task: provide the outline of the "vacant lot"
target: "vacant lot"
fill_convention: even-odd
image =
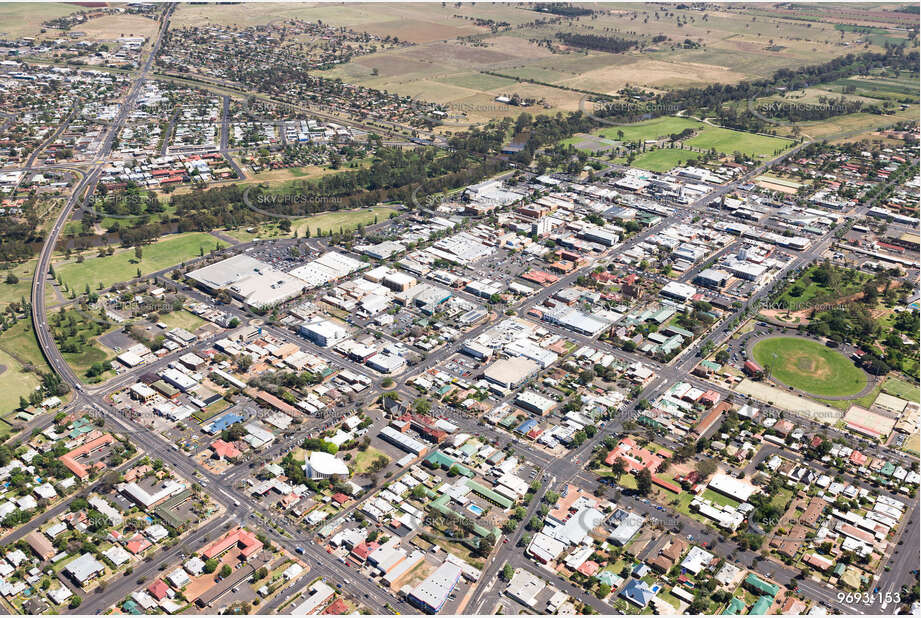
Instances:
[[[187,330],[192,333],[201,326],[205,324],[205,320],[184,309],[179,310],[165,314],[160,314],[159,320],[166,324],[171,328],[182,328]]]
[[[845,396],[859,393],[867,384],[866,375],[848,359],[841,354],[817,342],[797,337],[776,337],[763,340],[755,344],[752,351],[756,361],[766,369],[770,368],[771,375],[787,385],[817,396]]]
[[[138,15],[108,15],[93,19],[84,24],[80,25],[77,29],[85,33],[87,39],[104,40],[112,40],[124,36],[132,36],[153,37],[158,31],[158,21]]]
[[[799,415],[810,418],[822,423],[832,425],[845,415],[843,411],[821,404],[813,400],[773,386],[764,382],[743,379],[735,388],[737,392],[750,396],[758,400]]]
[[[54,267],[61,280],[78,293],[82,293],[87,285],[94,291],[100,283],[105,287],[135,278],[138,270],[144,275],[173,266],[200,255],[200,251],[209,252],[220,242],[210,234],[195,232],[166,237],[148,246],[142,247],[142,256],[140,260],[136,259],[134,249],[121,249],[111,256],[101,257],[86,257],[84,263],[78,263],[74,260],[55,263]]]

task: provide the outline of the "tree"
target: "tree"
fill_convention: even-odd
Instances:
[[[514,575],[514,570],[510,564],[506,563],[503,567],[502,572],[502,579],[507,582],[511,580]]]
[[[75,609],[79,607],[80,606],[82,602],[82,598],[76,595],[70,598],[69,606],[71,609]]]
[[[627,469],[626,463],[622,457],[617,457],[611,466],[613,475],[618,482],[622,476],[626,473]]]
[[[716,471],[717,465],[713,458],[707,458],[697,463],[696,470],[702,479],[706,479]]]
[[[222,578],[225,578],[231,575],[232,571],[232,569],[228,564],[224,564],[221,569],[220,574]]]
[[[134,251],[135,257],[139,262],[142,258],[142,256],[143,252],[141,247],[140,246],[136,246]]]
[[[638,492],[642,495],[648,495],[652,488],[652,475],[648,468],[643,468],[636,476]]]
[[[218,561],[212,558],[206,561],[204,565],[203,571],[208,574],[213,573],[216,569],[218,565]]]

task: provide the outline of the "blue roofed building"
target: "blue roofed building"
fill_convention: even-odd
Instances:
[[[211,422],[203,427],[204,432],[214,435],[221,432],[228,428],[234,424],[245,420],[244,417],[234,413],[227,413]]]
[[[620,596],[632,603],[644,609],[654,597],[657,591],[651,588],[642,580],[631,579],[631,580],[620,593]]]

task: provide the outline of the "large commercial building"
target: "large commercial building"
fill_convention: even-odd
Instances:
[[[432,614],[437,613],[443,606],[461,578],[462,570],[459,566],[445,561],[439,568],[412,590],[408,597],[408,601],[413,605],[426,612]]]
[[[525,358],[517,357],[515,358],[501,359],[495,362],[484,371],[484,378],[488,381],[504,389],[512,389],[516,388],[538,372],[540,366],[535,361]]]
[[[348,333],[346,329],[328,320],[318,319],[312,322],[306,322],[302,324],[299,329],[301,335],[320,346],[324,347],[328,347],[348,337]]]
[[[200,286],[212,293],[225,290],[233,297],[252,307],[259,308],[270,307],[294,298],[302,293],[308,287],[304,281],[261,261],[244,254],[240,254],[191,272],[188,276]]]

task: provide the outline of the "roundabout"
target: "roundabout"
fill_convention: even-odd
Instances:
[[[773,381],[816,397],[835,399],[848,399],[855,398],[870,386],[867,375],[847,358],[839,352],[813,340],[802,337],[786,336],[776,336],[758,340],[751,347],[750,352],[752,357],[770,376]]]

